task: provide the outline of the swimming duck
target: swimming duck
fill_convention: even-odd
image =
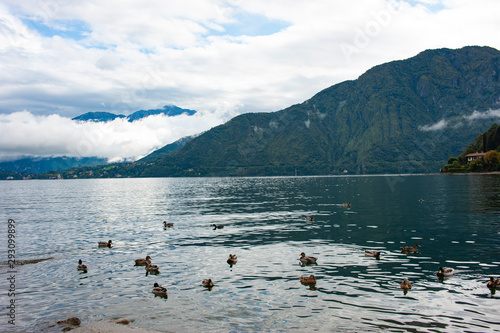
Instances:
[[[351,203],[350,202],[348,203],[343,203],[343,207],[347,208],[351,208]]]
[[[414,247],[410,246],[401,247],[401,252],[404,253],[415,253],[419,250],[416,248],[421,247],[418,243],[414,243]]]
[[[109,242],[98,242],[98,247],[106,247],[111,248],[113,243],[112,240],[107,241]]]
[[[135,265],[138,266],[146,266],[146,265],[151,263],[151,258],[152,257],[148,256],[147,255],[145,259],[136,259],[135,261]]]
[[[225,226],[221,225],[212,224],[212,225],[214,228],[214,230],[219,229],[225,228],[223,227]]]
[[[154,296],[166,297],[167,295],[167,288],[161,286],[160,287],[158,283],[154,283],[153,290],[152,288],[152,293],[156,295]]]
[[[304,252],[303,251],[300,255],[300,261],[304,264],[316,264],[317,258],[315,257],[310,256],[306,256]]]
[[[498,279],[493,278],[495,277],[490,277],[490,281],[487,283],[487,287],[491,289],[500,289],[500,278]]]
[[[82,271],[87,272],[87,266],[83,264],[82,260],[80,259],[78,263],[77,270],[78,270]]]
[[[440,267],[437,273],[435,274],[439,277],[451,277],[453,274],[454,270],[453,268],[445,267]]]
[[[227,258],[227,263],[231,265],[235,264],[237,261],[237,255],[230,254],[228,260]]]
[[[412,286],[409,280],[407,279],[409,278],[404,278],[403,282],[400,284],[400,288],[404,291],[407,291],[411,289],[412,287]]]
[[[148,273],[153,274],[159,274],[159,267],[156,265],[152,265],[149,263],[147,263],[145,267],[145,269]]]
[[[309,275],[311,276],[300,276],[299,279],[302,284],[307,285],[315,285],[316,283],[316,279],[314,275]]]
[[[370,250],[365,250],[364,252],[366,257],[367,256],[375,257],[376,259],[380,259],[381,252]]]
[[[307,217],[305,218],[306,222],[313,222],[314,221],[314,217]]]
[[[174,225],[174,223],[170,222],[168,222],[164,221],[163,223],[165,228],[168,227],[173,227]]]
[[[209,289],[213,287],[214,285],[214,284],[211,279],[203,279],[202,282],[202,286],[206,288],[210,288]]]

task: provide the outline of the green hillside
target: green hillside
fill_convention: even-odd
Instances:
[[[500,108],[500,51],[487,47],[466,47],[458,50],[447,49],[427,50],[409,59],[390,62],[372,68],[355,80],[346,81],[327,88],[306,101],[277,112],[243,114],[186,142],[177,150],[164,148],[135,163],[106,166],[106,170],[97,168],[84,174],[99,177],[216,176],[299,175],[360,174],[439,172],[450,156],[458,156],[467,144],[490,127],[495,113],[490,111]],[[70,177],[79,177],[79,171],[73,170]]]
[[[446,49],[427,50],[412,58],[388,63],[374,67],[355,80],[343,82],[323,90],[305,102],[277,112],[244,114],[193,139],[175,154],[158,159],[140,172],[144,176],[201,175],[205,176],[228,175],[291,175],[297,170],[300,175],[328,174],[338,174],[347,169],[350,174],[386,173],[438,172],[449,156],[458,154],[477,134],[486,130],[491,124],[491,120],[467,121],[465,117],[471,115],[473,111],[484,111],[497,107],[500,95],[500,51],[487,47],[468,47],[456,50]],[[445,119],[450,125],[442,130],[424,130]]]

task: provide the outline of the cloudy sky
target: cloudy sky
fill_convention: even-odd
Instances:
[[[274,1],[206,0],[160,1],[102,0],[0,0],[0,161],[26,155],[102,156],[113,159],[141,157],[153,150],[187,135],[201,133],[241,113],[276,111],[308,99],[321,90],[342,81],[356,78],[371,67],[388,61],[409,58],[426,49],[447,47],[458,48],[469,45],[489,46],[500,49],[500,19],[500,0],[278,0]],[[121,120],[105,124],[84,124],[70,119],[88,111],[104,111],[127,115],[137,110],[157,108],[170,104],[199,111],[195,116],[162,117],[131,123]]]

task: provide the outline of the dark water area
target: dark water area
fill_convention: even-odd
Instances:
[[[490,276],[500,277],[500,175],[416,175],[410,176],[223,178],[175,178],[0,181],[1,231],[0,284],[2,309],[16,298],[16,325],[8,325],[7,309],[0,316],[0,330],[26,332],[57,332],[62,328],[53,325],[56,321],[75,316],[86,322],[107,322],[123,318],[133,320],[133,326],[163,332],[382,332],[500,332],[500,291],[493,295],[486,286]],[[16,240],[16,259],[25,264],[16,266],[15,297],[8,298],[7,236],[9,218],[15,220]],[[134,260],[149,255],[160,270],[160,275],[146,274],[144,267],[134,265]],[[155,297],[151,291],[155,281],[168,288],[168,298]],[[317,265],[303,266],[298,259],[301,252],[318,258]],[[440,280],[436,275],[440,266],[454,268],[454,276]],[[419,254],[401,253],[400,247],[420,243]],[[316,277],[316,286],[301,285],[298,277],[312,275]],[[414,285],[406,295],[399,287],[405,277]],[[97,241],[113,240],[114,248],[98,248]],[[211,278],[216,285],[210,290],[202,287],[201,280]],[[238,262],[232,267],[225,262],[230,254],[238,254]],[[381,259],[365,256],[364,250],[381,251]],[[79,258],[88,266],[87,274],[76,269]],[[163,228],[163,221],[175,223],[173,227]],[[224,225],[222,229],[211,228],[213,223]]]

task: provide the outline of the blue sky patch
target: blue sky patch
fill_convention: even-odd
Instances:
[[[33,20],[29,19],[22,19],[23,23],[29,28],[36,31],[41,35],[47,37],[59,36],[63,38],[73,39],[78,41],[86,38],[91,31],[84,21],[79,21],[74,20],[70,21],[57,21],[53,22],[50,26],[40,21]]]
[[[446,8],[443,4],[442,1],[438,1],[434,4],[428,3],[422,2],[424,1],[412,0],[408,0],[405,2],[407,2],[412,6],[421,5],[425,7],[431,12],[438,12]]]
[[[290,23],[279,20],[272,20],[263,15],[244,12],[239,12],[234,18],[236,22],[223,25],[224,31],[212,31],[212,35],[219,35],[240,36],[244,35],[249,36],[264,36],[273,34],[290,26]]]

